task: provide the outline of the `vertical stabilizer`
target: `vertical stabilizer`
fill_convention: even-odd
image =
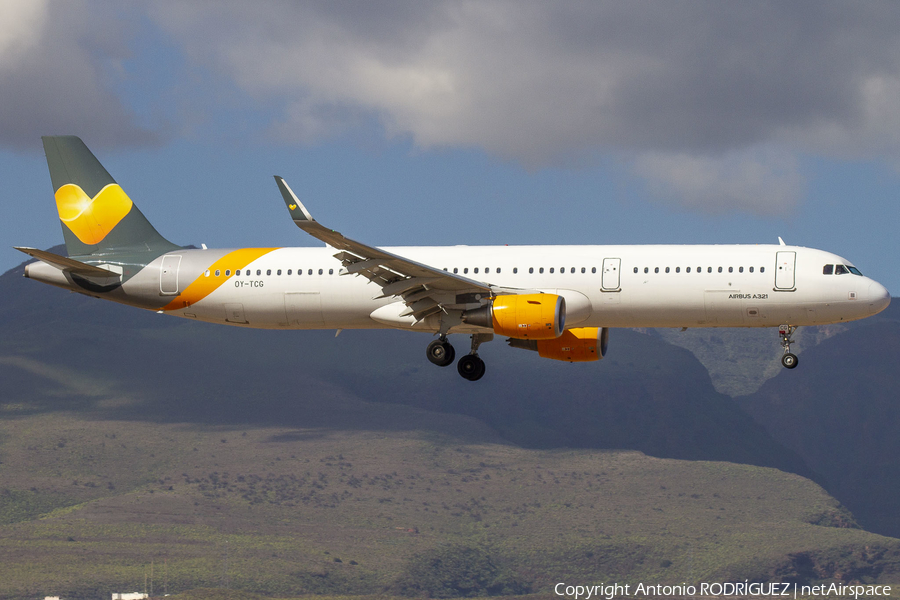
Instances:
[[[81,140],[74,136],[49,136],[42,139],[50,173],[57,207],[69,256],[107,255],[121,253],[152,253],[157,255],[179,248],[161,236]]]

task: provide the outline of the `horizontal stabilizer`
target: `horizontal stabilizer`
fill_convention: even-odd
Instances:
[[[121,274],[100,267],[80,262],[70,258],[61,256],[50,252],[37,249],[24,247],[14,247],[18,250],[43,262],[65,271],[86,277],[101,278],[120,278]]]

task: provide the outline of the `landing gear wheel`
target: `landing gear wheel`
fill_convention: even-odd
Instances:
[[[785,353],[782,358],[782,363],[785,368],[790,369],[795,368],[798,364],[798,357],[791,353]]]
[[[474,354],[467,354],[458,360],[458,373],[464,378],[470,381],[476,381],[483,377],[486,370],[484,361]]]
[[[445,340],[438,339],[431,342],[426,349],[426,353],[429,361],[438,366],[445,367],[453,363],[455,356],[455,350],[451,344]]]

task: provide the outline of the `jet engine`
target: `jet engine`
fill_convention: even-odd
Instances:
[[[608,342],[608,328],[586,327],[588,328],[575,328],[564,331],[562,335],[555,339],[530,340],[508,339],[509,346],[537,351],[541,357],[568,362],[588,362],[600,360],[606,353]]]
[[[558,338],[565,330],[565,298],[554,294],[524,294],[520,295],[502,295],[492,298],[485,306],[463,313],[462,321],[469,324],[492,329],[497,334],[517,339],[536,340],[547,340]]]

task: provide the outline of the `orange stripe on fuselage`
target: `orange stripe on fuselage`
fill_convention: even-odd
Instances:
[[[279,248],[245,248],[228,253],[208,267],[207,273],[202,274],[196,279],[175,298],[160,310],[177,310],[185,308],[203,299],[229,280],[233,276],[224,276],[224,270],[230,270],[233,274],[237,269],[242,269],[254,261]],[[215,276],[215,270],[221,271],[223,275]]]

